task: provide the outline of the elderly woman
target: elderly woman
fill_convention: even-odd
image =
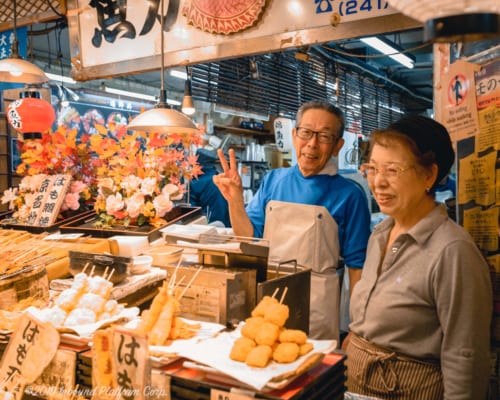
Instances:
[[[347,385],[349,392],[367,395],[383,399],[417,399],[421,400],[448,399],[485,400],[489,375],[490,326],[492,310],[492,292],[488,265],[468,233],[448,218],[445,208],[435,202],[433,192],[438,183],[447,175],[454,160],[454,152],[447,130],[434,120],[420,116],[405,117],[384,130],[376,131],[371,135],[371,151],[368,163],[360,166],[381,211],[389,217],[375,227],[370,239],[361,280],[356,284],[351,299],[351,316],[350,333],[343,346],[347,354]]]

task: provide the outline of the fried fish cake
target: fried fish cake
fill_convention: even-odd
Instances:
[[[278,302],[275,298],[268,296],[264,296],[254,309],[251,314],[254,317],[260,316],[264,318],[265,312],[270,306],[274,304],[278,304]]]
[[[230,353],[230,358],[236,361],[245,362],[246,359],[249,353],[257,344],[253,340],[246,337],[239,337],[234,343]]]
[[[299,356],[300,349],[298,344],[289,342],[284,343],[280,343],[276,348],[273,354],[273,358],[276,362],[281,363],[290,363],[296,361]]]
[[[253,340],[256,336],[261,327],[264,322],[264,321],[263,317],[251,317],[246,319],[245,323],[242,327],[241,330],[241,334],[244,336],[249,338]]]
[[[312,350],[314,346],[313,345],[313,344],[309,342],[303,343],[305,344],[300,345],[300,350],[299,355],[302,356],[306,354]]]
[[[255,337],[255,340],[258,345],[266,345],[271,346],[278,340],[279,336],[280,328],[276,325],[270,322],[264,322],[260,327]]]
[[[271,322],[280,327],[284,326],[286,321],[289,316],[289,307],[284,304],[277,303],[269,306],[266,310],[264,317],[265,321]]]
[[[271,359],[272,355],[272,348],[267,345],[258,345],[251,349],[245,361],[246,364],[250,366],[255,367],[263,368],[267,366]]]
[[[281,342],[289,342],[296,343],[300,345],[306,343],[307,339],[307,335],[304,331],[295,329],[285,329],[280,333],[279,340]]]

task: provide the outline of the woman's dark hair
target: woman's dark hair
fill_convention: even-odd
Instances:
[[[396,140],[405,144],[410,148],[415,157],[418,164],[424,168],[430,168],[432,164],[436,164],[438,168],[438,172],[437,177],[430,191],[433,193],[436,187],[449,172],[455,158],[455,154],[449,134],[447,130],[443,125],[432,119],[421,115],[412,115],[403,118],[389,125],[387,129],[379,130],[372,132],[370,139],[372,147],[375,143],[386,147],[389,140]]]
[[[343,135],[345,127],[345,120],[344,115],[341,109],[326,101],[317,100],[313,100],[302,104],[298,110],[296,116],[296,124],[299,125],[305,111],[312,109],[320,109],[326,111],[330,113],[338,118],[340,122],[340,126],[336,136],[339,140]]]

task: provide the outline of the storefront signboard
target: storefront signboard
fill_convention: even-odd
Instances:
[[[395,10],[390,8],[385,0],[323,0],[267,1],[252,25],[239,30],[233,27],[226,29],[220,25],[208,29],[205,21],[200,21],[194,25],[189,23],[193,19],[192,7],[196,0],[164,0],[164,37],[165,67],[185,65],[239,56],[276,51],[346,38],[419,27],[420,23],[398,13],[398,18],[394,18]],[[68,16],[73,77],[78,80],[84,80],[157,70],[161,66],[160,11],[160,0],[106,0],[102,1],[68,0]],[[211,7],[237,7],[234,2],[219,0],[211,3]],[[212,33],[234,30],[234,34]],[[244,18],[240,14],[232,18]],[[235,21],[228,19],[228,25]]]

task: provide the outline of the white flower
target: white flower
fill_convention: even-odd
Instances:
[[[124,208],[125,204],[123,200],[122,195],[119,193],[114,194],[116,195],[111,195],[107,197],[106,202],[106,210],[107,214],[112,215],[116,212],[120,211]]]
[[[173,202],[171,201],[169,196],[168,193],[166,193],[162,192],[162,193],[154,198],[153,203],[154,206],[158,216],[163,217],[168,211],[172,210],[173,206]]]
[[[152,177],[153,178],[146,178],[142,181],[140,190],[144,195],[148,195],[152,196],[156,190],[157,186],[157,182],[156,178]]]
[[[126,200],[126,207],[128,214],[131,218],[136,218],[141,214],[144,203],[144,195],[141,193],[136,193]]]
[[[175,200],[181,200],[184,194],[180,191],[178,186],[169,183],[162,189],[162,193],[166,193],[168,194],[170,199]]]
[[[18,192],[17,188],[10,188],[6,190],[5,189],[3,196],[1,200],[2,204],[10,203],[9,204],[9,209],[13,210],[14,206],[14,203],[17,198],[17,192]]]
[[[135,175],[129,175],[122,180],[121,185],[122,189],[123,189],[129,194],[130,194],[136,191],[140,188],[142,180],[138,177]]]

